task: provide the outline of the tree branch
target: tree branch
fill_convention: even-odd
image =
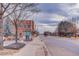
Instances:
[[[19,4],[16,4],[14,8],[11,13],[10,13],[7,15],[2,18],[4,18],[8,16],[14,12]]]
[[[10,5],[10,2],[5,8],[4,6],[4,10],[2,14],[4,14],[7,9]],[[3,4],[2,5],[3,7]]]

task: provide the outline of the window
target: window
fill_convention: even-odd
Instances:
[[[30,28],[30,25],[24,25],[24,28]]]
[[[28,25],[28,29],[29,28],[32,26]]]

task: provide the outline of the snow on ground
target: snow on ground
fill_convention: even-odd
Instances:
[[[2,56],[6,55],[19,56],[45,56],[45,51],[46,53],[45,49],[46,50],[44,47],[44,43],[37,37],[36,37],[32,39],[34,40],[32,41],[25,41],[27,42],[23,41],[20,41],[18,42],[22,42],[26,44],[22,49],[18,50],[6,49],[0,50],[0,55],[4,55]],[[4,46],[6,46],[15,42],[16,41],[12,40],[10,41],[6,41],[4,42]]]
[[[41,39],[40,41],[38,37],[36,38],[34,38],[33,41],[28,44],[17,53],[16,53],[13,55],[20,56],[44,56],[45,55],[43,47],[44,47],[43,42],[41,42]]]

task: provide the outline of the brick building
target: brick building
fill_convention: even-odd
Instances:
[[[17,22],[18,30],[17,28],[18,34],[19,37],[23,37],[24,35],[25,30],[26,31],[30,31],[31,33],[35,31],[35,25],[33,20],[18,20]]]
[[[35,24],[33,20],[18,20],[17,23],[17,28],[18,38],[23,38],[24,36],[25,31],[27,31],[31,32],[31,33],[35,31]],[[16,32],[15,27],[13,24],[9,26],[12,27],[10,29],[13,34],[15,34],[15,30]],[[6,38],[5,40],[7,40]],[[10,35],[10,37],[11,37],[11,36]],[[12,35],[12,37],[13,37],[13,36]],[[11,41],[11,38],[10,39]]]

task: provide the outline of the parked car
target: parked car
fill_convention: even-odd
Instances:
[[[51,36],[51,32],[46,31],[45,33],[44,31],[44,36]]]

